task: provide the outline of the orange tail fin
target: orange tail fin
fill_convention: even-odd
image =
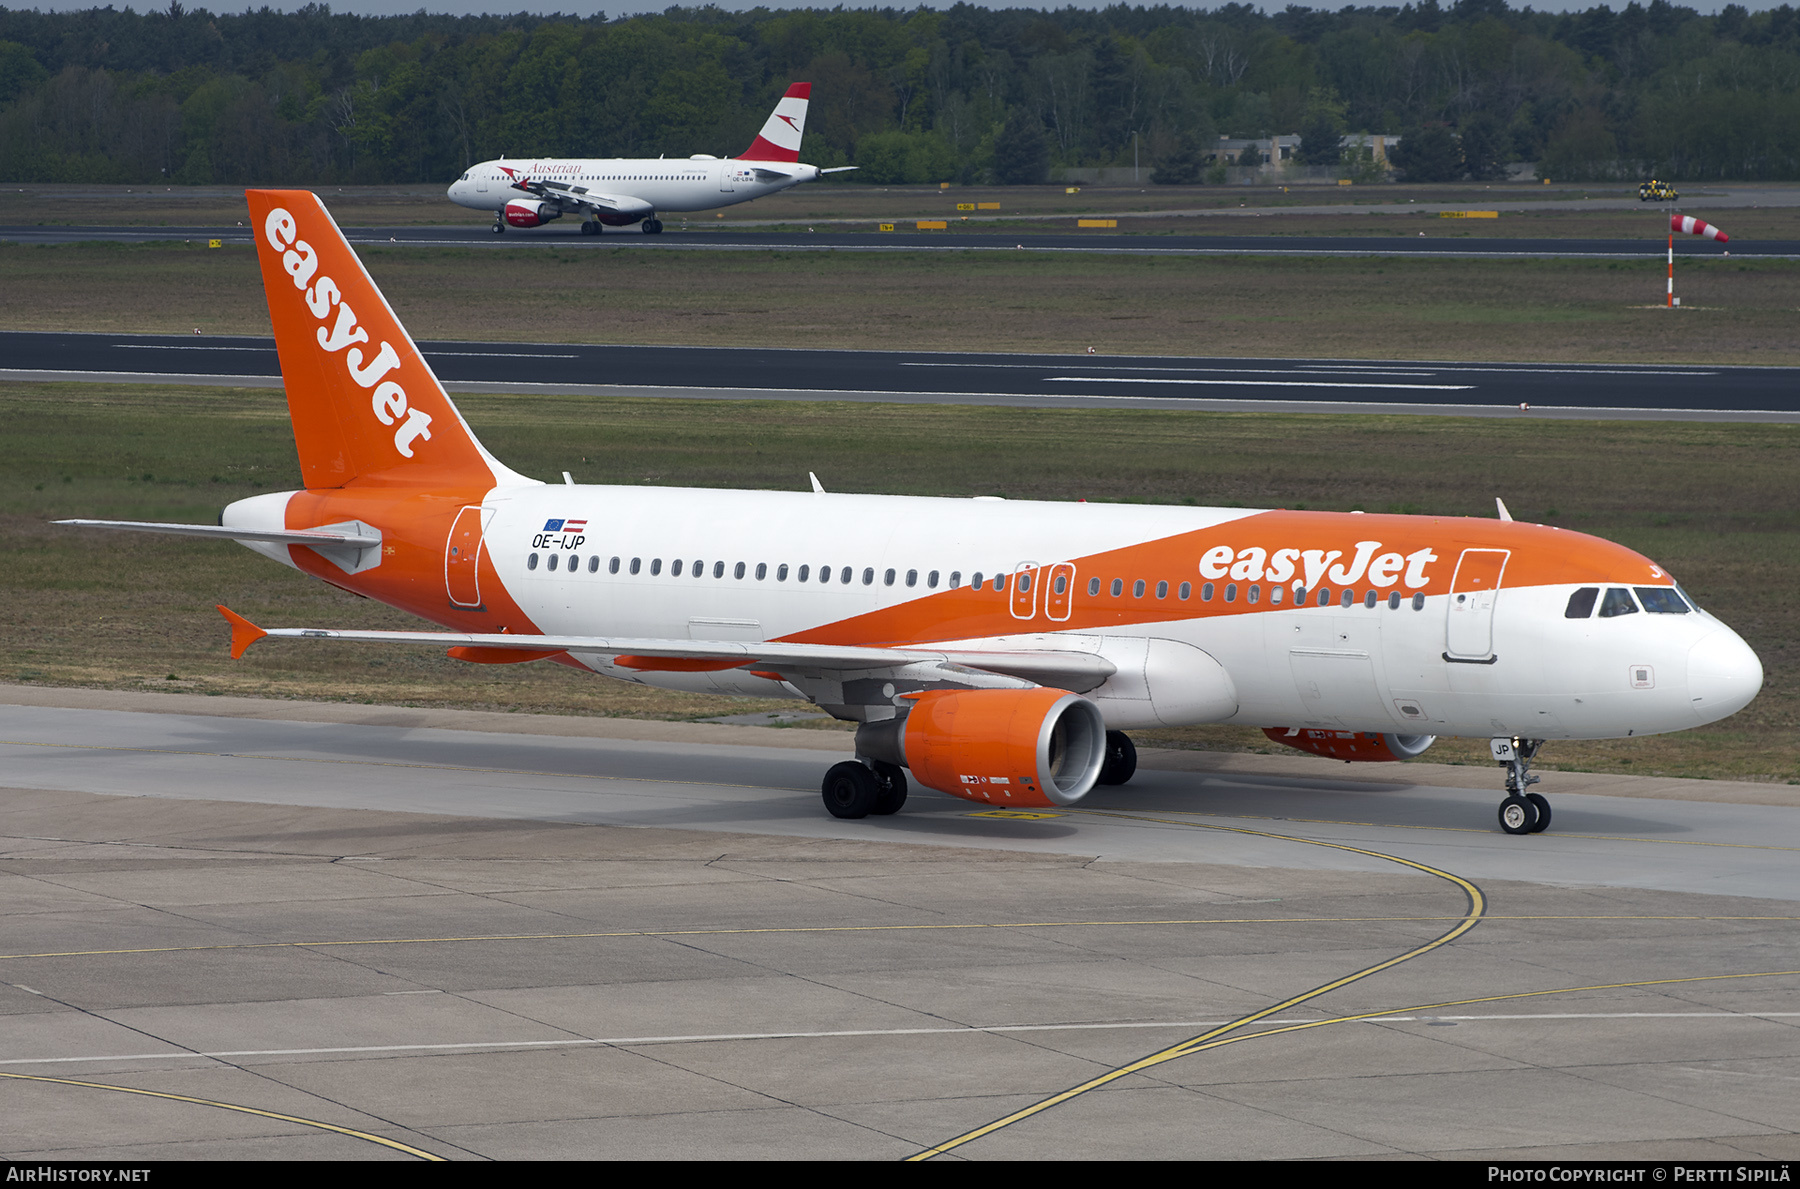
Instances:
[[[247,191],[264,284],[305,484],[310,489],[363,485],[418,485],[489,488],[499,483],[531,482],[505,469],[482,448],[320,200],[310,191]]]

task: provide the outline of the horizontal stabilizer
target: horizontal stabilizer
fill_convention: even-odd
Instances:
[[[264,543],[360,549],[380,547],[381,536],[330,530],[261,530],[222,526],[171,523],[74,519],[53,522],[64,526],[169,534],[237,541],[255,541]]]

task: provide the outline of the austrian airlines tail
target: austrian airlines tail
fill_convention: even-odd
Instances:
[[[739,155],[738,159],[752,161],[798,162],[811,87],[810,81],[791,84],[749,148]]]
[[[830,768],[821,787],[826,809],[842,819],[897,812],[912,782],[968,801],[1017,809],[1061,808],[1130,778],[1136,761],[1126,729],[1222,723],[1264,728],[1276,742],[1340,760],[1398,760],[1421,754],[1438,734],[1485,738],[1508,773],[1499,824],[1513,835],[1544,830],[1551,812],[1527,768],[1543,740],[1640,736],[1716,722],[1747,705],[1763,683],[1761,662],[1738,635],[1696,605],[1653,561],[1614,543],[1550,526],[1478,518],[882,496],[825,493],[538,484],[505,468],[480,446],[317,197],[306,191],[251,191],[250,210],[307,489],[261,494],[226,506],[217,525],[76,521],[71,524],[234,540],[330,584],[413,613],[446,631],[261,628],[229,612],[234,657],[263,637],[437,646],[466,663],[507,664],[547,659],[606,676],[678,690],[804,699],[858,726],[855,758]]]

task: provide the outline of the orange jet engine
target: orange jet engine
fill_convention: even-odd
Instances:
[[[1097,782],[1105,756],[1106,727],[1100,709],[1090,700],[1058,689],[1032,688],[925,692],[912,697],[913,706],[906,718],[866,724],[857,734],[858,754],[908,767],[920,785],[969,800],[1009,807],[1064,807],[1079,801]]]

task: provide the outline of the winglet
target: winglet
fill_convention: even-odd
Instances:
[[[231,626],[232,636],[230,652],[233,659],[240,659],[249,647],[269,633],[222,605],[215,605]]]

